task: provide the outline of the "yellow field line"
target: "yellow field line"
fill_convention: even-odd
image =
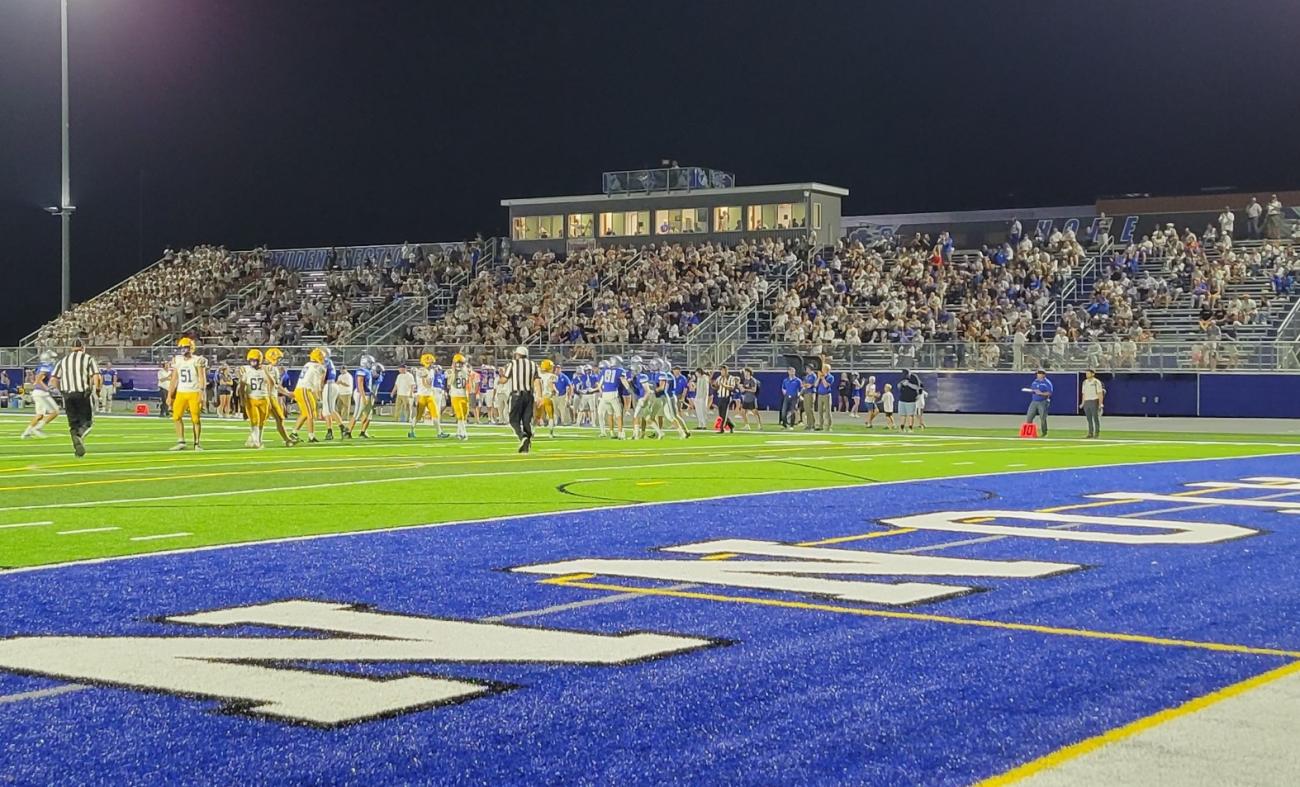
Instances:
[[[1300,651],[1122,633],[970,618],[843,606],[823,603],[706,593],[692,591],[617,585],[559,578],[554,578],[545,582],[571,587],[625,593],[666,596],[727,603],[768,606],[792,609],[830,612],[849,615],[946,624],[1152,645],[1182,647],[1221,652],[1300,659]]]
[[[1171,720],[1203,710],[1221,701],[1246,692],[1300,671],[1300,661],[1291,663],[1186,702],[1181,705],[1161,711],[1058,750],[1001,774],[978,783],[977,787],[1000,787],[1014,783],[1041,772],[1058,766],[1109,744],[1121,741]]]

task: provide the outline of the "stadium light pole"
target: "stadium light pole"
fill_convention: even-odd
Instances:
[[[62,178],[60,202],[58,206],[46,209],[53,215],[60,216],[61,223],[61,312],[67,312],[70,306],[70,219],[75,210],[70,199],[69,126],[69,75],[67,5],[68,0],[60,0],[61,56],[61,116]]]

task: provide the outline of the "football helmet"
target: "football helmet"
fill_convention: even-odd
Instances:
[[[322,364],[325,359],[324,351],[320,348],[315,348],[310,351],[309,357],[311,361]]]
[[[246,360],[260,362],[263,358],[263,354],[261,350],[257,348],[250,348],[246,354]]]
[[[429,368],[436,362],[436,357],[430,353],[425,353],[420,356],[419,360],[422,367]]]
[[[277,347],[272,347],[265,350],[264,357],[267,362],[271,364],[278,364],[283,357],[283,351]]]

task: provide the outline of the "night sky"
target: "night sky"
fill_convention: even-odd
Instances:
[[[73,300],[85,299],[155,259],[163,247],[211,242],[237,248],[451,240],[506,231],[501,197],[598,192],[600,171],[654,165],[662,158],[735,171],[739,184],[817,180],[850,188],[846,214],[1080,203],[1125,192],[1179,193],[1216,185],[1262,189],[1300,186],[1300,5],[1293,0],[1125,2],[850,0],[835,2],[456,2],[377,0],[71,0]],[[0,0],[0,259],[7,283],[0,323],[0,344],[11,344],[58,311],[59,223],[40,210],[59,199],[58,1]]]

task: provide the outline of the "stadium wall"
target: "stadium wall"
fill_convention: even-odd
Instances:
[[[1106,408],[1107,415],[1166,417],[1300,418],[1300,375],[1275,373],[1209,372],[1140,373],[1099,373],[1107,389]],[[1029,398],[1022,390],[1034,376],[1027,372],[918,371],[927,392],[926,412],[961,414],[1024,414]],[[123,385],[118,400],[158,400],[156,367],[119,369]],[[1054,373],[1049,376],[1055,387],[1053,411],[1059,414],[1076,413],[1082,373]],[[761,383],[760,407],[779,410],[780,384],[786,373],[775,371],[755,372]],[[850,370],[876,376],[879,386],[889,382],[897,387],[899,372],[893,369]],[[396,370],[388,370],[381,385],[380,403],[389,403]],[[22,380],[22,370],[9,369],[11,381]]]
[[[1203,372],[1159,373],[1125,373],[1099,373],[1107,389],[1106,408],[1107,415],[1167,417],[1180,416],[1264,418],[1300,418],[1300,376],[1287,374]],[[927,392],[926,412],[982,414],[1024,414],[1030,397],[1021,390],[1033,379],[1032,373],[1004,372],[922,372],[918,373]],[[1082,373],[1054,373],[1049,376],[1055,387],[1053,411],[1059,414],[1076,414]],[[786,375],[781,372],[756,372],[761,383],[760,404],[767,409],[779,408],[779,383]],[[899,372],[891,369],[851,370],[876,376],[878,385],[891,382],[897,388]]]

